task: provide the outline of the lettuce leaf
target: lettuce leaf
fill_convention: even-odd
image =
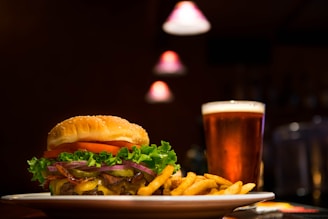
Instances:
[[[27,161],[29,166],[28,171],[33,174],[32,181],[39,181],[41,185],[45,182],[46,175],[47,171],[47,166],[59,161],[60,162],[83,161],[87,161],[87,165],[90,166],[101,167],[102,165],[106,165],[110,166],[118,164],[122,164],[122,160],[127,160],[135,162],[144,164],[158,174],[162,172],[165,167],[170,164],[174,166],[176,171],[180,169],[180,165],[177,162],[177,157],[175,152],[169,143],[165,141],[161,141],[161,145],[152,144],[148,146],[142,146],[139,148],[133,146],[131,152],[126,148],[121,148],[118,152],[116,156],[114,156],[110,153],[106,152],[95,153],[87,151],[78,150],[73,153],[64,152],[58,155],[57,159],[38,158],[34,157],[30,160]]]
[[[27,162],[29,166],[28,171],[33,174],[32,181],[39,181],[42,185],[45,181],[45,177],[47,169],[47,166],[52,164],[55,161],[49,160],[51,159],[41,158],[39,159],[35,157],[31,158],[33,159],[27,161]]]

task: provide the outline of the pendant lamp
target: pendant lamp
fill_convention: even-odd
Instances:
[[[173,95],[168,85],[163,81],[156,81],[152,83],[148,92],[147,93],[145,98],[148,103],[168,103],[173,101]]]
[[[175,35],[195,35],[204,33],[209,31],[211,27],[210,23],[197,6],[193,1],[179,1],[175,6],[173,10],[164,23],[162,27],[164,31],[170,34]]]
[[[181,75],[185,74],[185,67],[181,62],[178,54],[175,52],[171,50],[166,50],[168,51],[163,52],[160,57],[157,63],[154,68],[154,73],[158,75],[175,76]]]

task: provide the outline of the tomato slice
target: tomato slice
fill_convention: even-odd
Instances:
[[[130,151],[134,145],[135,146],[139,148],[140,146],[141,145],[137,145],[126,141],[108,141],[104,143],[107,143],[105,144],[116,146],[123,147],[127,147]]]
[[[135,144],[129,143],[131,142],[121,141],[109,141],[105,143],[93,142],[83,142],[65,143],[59,146],[55,149],[50,151],[45,151],[44,153],[44,157],[47,158],[53,158],[57,157],[60,153],[65,152],[73,153],[74,151],[79,150],[86,150],[95,153],[99,153],[103,151],[104,151],[114,154],[112,155],[116,155],[118,151],[119,151],[121,147],[126,147],[130,150]],[[135,145],[138,147],[140,146]]]

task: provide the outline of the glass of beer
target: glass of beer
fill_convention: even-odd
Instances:
[[[235,182],[240,180],[244,183],[255,183],[258,188],[260,177],[260,170],[262,158],[262,150],[265,114],[265,104],[260,102],[241,100],[233,100],[229,101],[220,101],[205,103],[202,106],[202,112],[206,146],[206,152],[208,167],[208,172],[214,174],[221,176]]]

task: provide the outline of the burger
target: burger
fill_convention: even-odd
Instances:
[[[77,116],[64,120],[53,127],[48,134],[47,139],[47,149],[40,158],[34,157],[26,162],[29,164],[28,171],[33,175],[31,180],[39,182],[40,186],[53,195],[136,195],[139,188],[147,185],[168,165],[174,165],[175,172],[179,170],[180,166],[177,162],[177,158],[176,154],[169,143],[165,141],[161,141],[161,145],[151,144],[146,130],[139,125],[132,123],[118,116],[104,115],[96,115],[92,116]],[[161,189],[159,189],[153,194],[161,194]]]

